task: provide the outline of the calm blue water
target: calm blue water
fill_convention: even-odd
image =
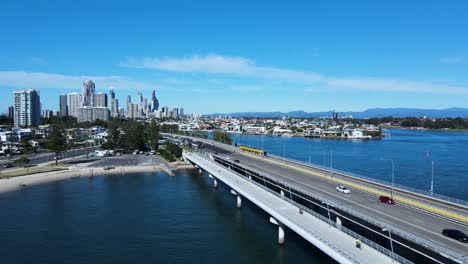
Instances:
[[[0,195],[0,263],[189,263],[333,263],[331,259],[289,230],[286,234],[286,244],[283,248],[277,244],[277,228],[268,222],[268,215],[245,200],[240,210],[235,207],[235,199],[226,188],[213,189],[207,176],[194,175],[192,171],[179,171],[174,178],[162,173],[148,173],[120,176],[95,177],[93,182],[86,178],[77,178],[24,188],[20,191]]]
[[[245,144],[257,148],[261,148],[270,153],[307,162],[309,161],[309,147],[311,163],[329,167],[331,159],[333,160],[333,168],[391,182],[391,162],[380,160],[380,158],[393,159],[395,164],[395,183],[427,191],[430,189],[431,173],[431,161],[434,160],[434,192],[456,198],[468,200],[468,133],[462,132],[440,132],[390,129],[391,137],[373,141],[317,139],[298,137],[289,137],[241,135],[232,135],[232,140],[239,144]]]

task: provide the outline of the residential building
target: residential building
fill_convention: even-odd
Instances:
[[[95,89],[95,85],[91,80],[87,80],[83,83],[82,88],[82,106],[86,107],[87,106],[94,106],[94,99]]]
[[[110,108],[111,116],[114,117],[119,117],[119,104],[118,99],[114,98],[112,100],[111,98],[111,103]]]
[[[61,96],[60,94],[60,116],[64,117],[67,116],[68,116],[68,109],[67,100],[67,96],[66,94],[62,94]]]
[[[107,94],[105,93],[95,93],[94,96],[94,101],[93,106],[96,107],[108,107],[107,98]]]
[[[9,106],[7,110],[7,116],[9,119],[13,119],[14,117],[14,106]]]
[[[81,108],[82,95],[78,93],[69,93],[68,96],[68,111],[69,115],[74,117],[78,118],[78,110],[80,106]]]
[[[33,89],[30,89],[21,91],[17,92],[14,92],[14,125],[18,127],[19,126],[36,126],[40,124],[40,114],[41,110],[40,99],[39,93]]]

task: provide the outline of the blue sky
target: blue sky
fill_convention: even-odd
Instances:
[[[57,109],[59,93],[80,92],[81,84],[85,79],[92,79],[100,92],[113,87],[122,103],[127,93],[135,97],[139,89],[148,97],[154,88],[162,105],[183,107],[190,113],[236,112],[243,111],[322,111],[326,110],[357,111],[375,107],[406,107],[429,108],[468,107],[468,3],[464,1],[225,1],[165,1],[2,1],[0,21],[0,112],[13,103],[13,91],[28,88],[39,88],[44,109]]]

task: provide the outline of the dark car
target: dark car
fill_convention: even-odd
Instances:
[[[457,240],[461,242],[466,243],[468,242],[468,236],[464,233],[461,231],[454,229],[444,229],[442,232],[442,234],[446,236]]]
[[[236,160],[233,161],[236,163],[240,163],[240,161],[236,159]]]
[[[6,164],[2,167],[5,168],[12,168],[13,166],[13,164],[9,163],[7,164]]]
[[[391,205],[395,204],[394,200],[391,198],[387,196],[380,196],[379,198],[380,202],[386,203],[389,204],[393,204]]]

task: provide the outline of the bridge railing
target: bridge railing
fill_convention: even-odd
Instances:
[[[364,220],[377,226],[382,226],[382,221],[361,213],[341,204],[339,205],[334,202],[307,191],[296,185],[279,179],[260,174],[259,178],[263,178],[268,179],[269,184],[273,184],[286,192],[292,192],[293,195],[298,196],[325,209],[323,205],[314,202],[304,197],[298,195],[299,192],[309,197],[325,203]],[[443,253],[459,260],[464,261],[464,257],[454,252],[429,241],[420,238],[410,233],[388,224],[384,227],[392,231],[392,233],[415,242],[420,245],[433,249],[434,251]],[[251,182],[276,195],[280,195],[280,194],[254,181]],[[312,214],[325,221],[328,222],[329,219],[313,211],[309,210]],[[303,206],[298,204],[291,199],[287,198],[290,201],[304,208]],[[287,187],[286,189],[278,185],[281,184]],[[235,171],[232,171],[240,176],[243,176]],[[208,158],[209,154],[204,153]],[[367,239],[365,239],[368,241],[373,242]],[[251,176],[258,177],[254,175],[253,175]],[[397,243],[401,243],[396,241],[395,241]]]
[[[340,230],[341,230],[356,239],[358,239],[370,247],[375,249],[380,252],[402,263],[413,263],[408,260],[397,254],[393,253],[389,250],[374,242],[340,225]],[[336,228],[336,222],[333,221],[310,209],[304,206],[285,196],[283,196],[278,193],[255,181],[249,181],[255,185],[276,196],[286,200],[290,203],[293,204],[299,208],[302,208],[310,214],[319,219]],[[321,235],[316,232],[309,229],[294,221],[296,224],[300,225],[315,237],[324,242],[336,250],[340,252],[349,259],[355,262],[359,263],[359,259],[353,254],[349,252],[343,250],[337,245],[331,241],[327,240]],[[288,186],[292,189],[296,190],[308,195],[306,191],[302,190],[296,186],[293,186],[288,183],[278,181],[278,183]],[[231,170],[231,172],[241,177],[246,178],[235,171]],[[219,164],[213,161],[209,160],[209,162],[215,165],[219,166]],[[209,154],[204,153],[208,158]],[[330,202],[329,204],[334,204]]]
[[[390,257],[402,263],[414,263],[399,255],[392,252],[386,248],[360,235],[345,227],[341,226],[340,225],[339,229],[344,232],[356,239],[358,239],[365,244]],[[284,199],[307,212],[317,218],[336,228],[338,224],[330,219],[314,211],[309,208],[304,206],[285,196],[284,197],[270,189],[254,181],[251,181],[252,183],[273,194]],[[288,186],[296,190],[296,186]],[[278,182],[284,185],[285,183]]]
[[[304,166],[319,169],[330,173],[330,171],[336,174],[336,173],[341,174],[345,176],[350,176],[372,182],[388,186],[392,185],[390,182],[350,172],[344,171],[337,169],[326,167],[316,164],[311,164],[301,161],[272,154],[267,154],[271,157],[275,158],[279,160],[285,160],[289,162],[298,164]],[[468,207],[468,201],[447,196],[441,194],[433,193],[419,189],[394,183],[393,186],[396,188],[415,193],[423,195],[429,197],[452,203],[463,206]]]

